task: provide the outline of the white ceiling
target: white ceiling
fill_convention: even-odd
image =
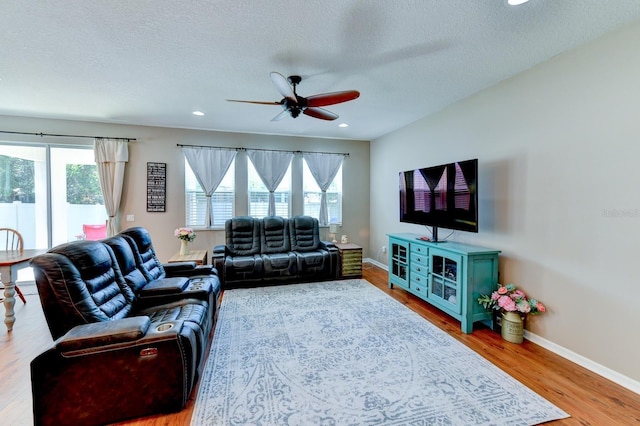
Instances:
[[[463,98],[635,20],[640,19],[640,0],[533,0],[519,7],[507,6],[504,0],[110,0],[23,1],[0,0],[0,115],[11,115],[242,132],[371,140],[435,112]],[[271,71],[303,76],[297,92],[301,96],[352,89],[362,92],[357,100],[325,108],[341,116],[333,123],[304,116],[272,122],[280,107],[226,102],[227,98],[278,102],[281,98],[268,76]],[[202,118],[191,115],[193,109],[206,112]],[[342,121],[351,124],[347,129],[337,128]]]

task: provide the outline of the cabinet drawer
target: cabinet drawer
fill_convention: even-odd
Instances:
[[[428,272],[428,266],[422,265],[424,264],[411,263],[410,269],[411,269],[412,274],[418,274],[426,276]]]
[[[416,264],[421,265],[425,267],[425,270],[429,265],[428,256],[426,255],[420,254],[422,253],[411,252],[410,256],[410,260],[412,264]]]
[[[409,286],[411,290],[412,290],[418,294],[422,297],[427,297],[428,293],[428,287],[427,276],[413,273],[412,272]]]
[[[411,244],[410,248],[412,252],[424,255],[425,257],[428,253],[428,248],[422,245],[415,244]]]

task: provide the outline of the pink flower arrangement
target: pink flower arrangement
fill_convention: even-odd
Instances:
[[[196,237],[195,231],[191,228],[187,228],[183,227],[184,228],[179,228],[174,230],[174,236],[175,236],[180,239],[185,241],[192,242]]]
[[[499,285],[498,289],[494,291],[491,295],[482,295],[478,298],[478,302],[485,308],[489,308],[506,312],[517,312],[523,315],[537,315],[546,312],[546,307],[540,302],[533,298],[528,298],[524,292],[520,290],[513,284]]]

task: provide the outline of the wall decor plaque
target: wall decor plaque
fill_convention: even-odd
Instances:
[[[147,212],[165,212],[166,206],[166,163],[147,162]]]

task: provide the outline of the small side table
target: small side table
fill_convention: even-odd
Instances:
[[[173,255],[168,261],[169,263],[178,262],[194,262],[198,265],[203,265],[207,263],[207,250],[190,250],[188,254],[184,255],[180,255],[179,252]]]
[[[341,277],[362,277],[362,247],[352,243],[343,244],[341,243],[335,243],[335,246],[340,250],[341,266]]]

